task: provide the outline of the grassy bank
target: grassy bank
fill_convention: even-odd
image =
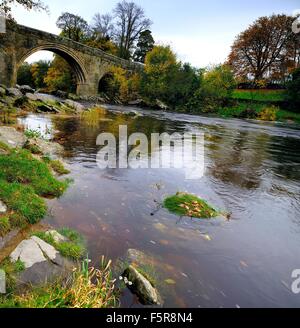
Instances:
[[[277,102],[284,101],[285,94],[286,90],[278,90],[258,89],[235,89],[233,93],[232,98],[238,100],[247,100],[251,101],[268,102]]]
[[[65,180],[61,181],[56,179],[53,175],[51,166],[44,162],[34,158],[28,150],[22,149],[12,149],[1,143],[0,148],[5,152],[0,155],[0,199],[7,205],[8,210],[5,214],[0,216],[0,236],[4,235],[14,228],[25,228],[27,225],[36,223],[44,217],[47,211],[45,197],[60,197],[68,187],[69,181]]]

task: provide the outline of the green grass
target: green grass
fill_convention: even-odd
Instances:
[[[68,241],[57,243],[51,235],[44,232],[35,232],[34,235],[40,238],[46,242],[50,244],[60,252],[62,256],[68,257],[75,260],[82,258],[86,251],[85,243],[83,237],[77,232],[68,228],[64,228],[57,231],[70,240]]]
[[[65,175],[70,173],[70,171],[65,168],[63,164],[60,160],[52,160],[48,157],[47,156],[43,157],[44,162],[47,163],[50,168],[54,170],[57,174],[61,175]]]
[[[11,228],[10,221],[8,216],[4,216],[6,217],[0,217],[0,237],[5,235],[9,232]]]
[[[9,258],[6,258],[5,260],[1,262],[0,267],[0,269],[4,271],[6,275],[6,283],[7,291],[10,292],[14,289],[16,282],[17,277],[19,273],[25,270],[25,266],[23,262],[20,260],[15,261],[17,262],[11,262]],[[0,308],[1,306],[1,296],[0,298]]]
[[[255,103],[240,102],[231,107],[220,108],[217,112],[218,115],[224,118],[231,118],[233,117],[238,118],[242,118],[263,119],[264,115],[260,114],[273,105],[265,103],[265,104],[259,102]],[[300,113],[297,113],[284,110],[278,107],[276,111],[275,118],[276,121],[285,121],[289,120],[300,124]]]
[[[8,154],[0,155],[0,199],[8,206],[8,212],[6,216],[1,218],[0,223],[0,234],[3,235],[10,231],[14,227],[24,228],[29,224],[33,224],[38,222],[46,215],[47,209],[46,203],[42,196],[57,197],[61,196],[68,186],[69,181],[60,181],[54,178],[46,163],[40,161],[34,158],[28,150],[20,149],[12,149],[3,144],[0,144],[1,148],[6,150]]]
[[[264,102],[279,102],[284,100],[285,92],[285,90],[277,90],[257,89],[249,90],[235,89],[232,96],[233,99],[242,100],[246,100]]]
[[[35,193],[41,196],[50,196],[57,197],[61,196],[68,186],[68,181],[59,181],[53,177],[46,164],[32,157],[29,151],[16,149],[8,155],[0,156],[0,179],[12,183],[13,182],[31,186],[34,189]]]
[[[23,185],[19,183],[9,183],[3,180],[0,180],[0,199],[8,206],[9,210],[16,211],[10,217],[10,226],[19,226],[24,227],[27,223],[33,224],[41,220],[45,216],[47,209],[45,201],[35,193],[34,189],[29,185]]]
[[[197,218],[207,219],[215,217],[219,214],[216,210],[205,201],[201,199],[194,195],[185,193],[178,192],[176,195],[170,196],[165,199],[162,205],[171,212],[180,216],[187,216]]]
[[[37,130],[28,129],[24,131],[24,135],[28,138],[30,139],[37,138],[42,138],[41,132]]]

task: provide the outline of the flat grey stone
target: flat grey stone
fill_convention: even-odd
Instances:
[[[0,199],[0,214],[3,214],[7,212],[7,207]]]
[[[15,128],[11,127],[4,126],[0,126],[0,141],[11,147],[23,147],[27,139],[24,135],[24,134],[16,130]]]
[[[38,244],[32,239],[27,239],[29,240],[23,240],[12,253],[11,252],[10,258],[12,262],[15,262],[19,260],[23,262],[25,266],[25,268],[29,268],[33,266],[33,265],[42,262],[47,261],[47,260],[44,255]]]

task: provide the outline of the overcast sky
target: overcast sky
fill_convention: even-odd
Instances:
[[[292,15],[295,10],[300,9],[300,0],[253,0],[249,1],[241,0],[210,0],[206,1],[200,0],[135,0],[135,2],[144,8],[146,14],[153,22],[152,29],[154,38],[159,43],[170,44],[182,61],[186,61],[197,67],[202,67],[223,62],[228,55],[235,36],[246,28],[260,16],[283,13]],[[55,23],[61,13],[67,11],[81,16],[90,23],[95,13],[103,14],[111,11],[119,0],[42,0],[49,6],[50,14],[38,12],[29,12],[19,7],[15,8],[13,13],[18,23],[53,33],[59,33]],[[31,61],[45,57],[45,53],[39,53],[30,58]]]

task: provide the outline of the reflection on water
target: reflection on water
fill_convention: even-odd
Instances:
[[[65,146],[65,158],[71,166],[74,183],[62,198],[49,201],[51,215],[46,220],[55,226],[69,226],[79,230],[87,239],[91,257],[96,263],[102,253],[115,260],[124,256],[128,248],[136,248],[150,254],[155,260],[162,281],[175,281],[175,285],[161,286],[166,306],[191,307],[245,307],[300,306],[300,297],[290,292],[292,270],[300,267],[299,251],[300,247],[300,130],[286,125],[259,124],[252,122],[208,118],[157,112],[141,112],[145,116],[133,117],[116,112],[123,108],[112,107],[115,112],[98,112],[86,117],[43,117],[30,115],[23,122],[33,129],[35,124],[52,126],[53,138]],[[97,135],[102,132],[112,132],[117,140],[120,124],[128,126],[128,133],[143,132],[149,137],[151,133],[197,131],[205,132],[205,156],[206,174],[201,180],[185,180],[184,170],[174,169],[110,169],[103,171],[98,169],[95,161],[98,148],[96,144]],[[156,206],[154,201],[179,190],[195,193],[220,208],[232,212],[232,218],[229,222],[219,219],[208,221],[191,220],[186,218],[180,220],[163,209],[151,215]],[[122,300],[123,306],[138,306],[127,291]]]

